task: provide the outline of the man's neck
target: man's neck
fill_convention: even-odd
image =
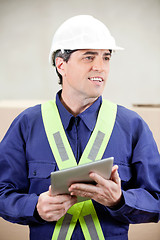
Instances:
[[[97,99],[98,98],[94,98],[80,99],[78,96],[78,99],[75,95],[75,97],[71,96],[67,96],[63,94],[63,90],[61,94],[60,100],[63,105],[72,115],[76,117],[76,116],[84,111],[94,103]]]

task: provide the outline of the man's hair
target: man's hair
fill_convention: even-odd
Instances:
[[[69,62],[68,61],[70,57],[73,52],[77,51],[77,49],[75,50],[64,50],[64,52],[60,51],[62,50],[58,50],[53,54],[52,58],[53,62],[53,66],[54,66],[56,67],[56,71],[59,78],[59,84],[62,85],[62,77],[60,73],[59,73],[56,66],[56,62],[55,62],[57,57],[58,57],[62,58],[65,62]]]
[[[59,84],[62,85],[63,81],[61,74],[58,72],[56,65],[56,61],[55,63],[57,57],[63,58],[62,59],[66,62],[68,62],[72,53],[78,50],[78,49],[74,50],[64,50],[64,52],[60,51],[62,50],[57,50],[52,56],[53,66],[54,66],[56,67],[56,71],[59,78]],[[111,54],[112,52],[112,50],[108,50],[110,51]]]

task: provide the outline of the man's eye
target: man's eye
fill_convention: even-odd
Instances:
[[[104,59],[105,61],[109,61],[110,59],[110,57],[105,57]]]
[[[92,61],[93,60],[93,56],[87,56],[86,55],[85,60]]]

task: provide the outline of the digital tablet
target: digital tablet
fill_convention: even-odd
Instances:
[[[52,193],[55,194],[69,194],[68,188],[74,183],[86,183],[95,184],[95,182],[89,176],[89,172],[94,172],[106,179],[110,178],[114,157],[104,159],[100,160],[90,163],[83,165],[79,165],[75,167],[62,170],[53,172],[51,174],[51,185]],[[79,201],[83,201],[83,199],[79,199]]]

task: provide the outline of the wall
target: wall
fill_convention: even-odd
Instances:
[[[125,105],[131,105],[133,103],[160,103],[160,63],[159,59],[160,53],[160,36],[159,32],[160,24],[160,0],[133,0],[123,0],[119,1],[113,0],[87,0],[76,1],[74,0],[49,0],[45,1],[41,0],[13,0],[0,0],[0,37],[1,41],[0,48],[0,99],[49,99],[54,97],[55,93],[59,88],[58,81],[53,68],[51,68],[48,62],[48,56],[53,34],[58,26],[65,20],[70,17],[79,14],[90,14],[101,20],[106,24],[117,41],[117,44],[125,48],[125,50],[117,52],[112,57],[109,81],[104,93],[104,97]]]

